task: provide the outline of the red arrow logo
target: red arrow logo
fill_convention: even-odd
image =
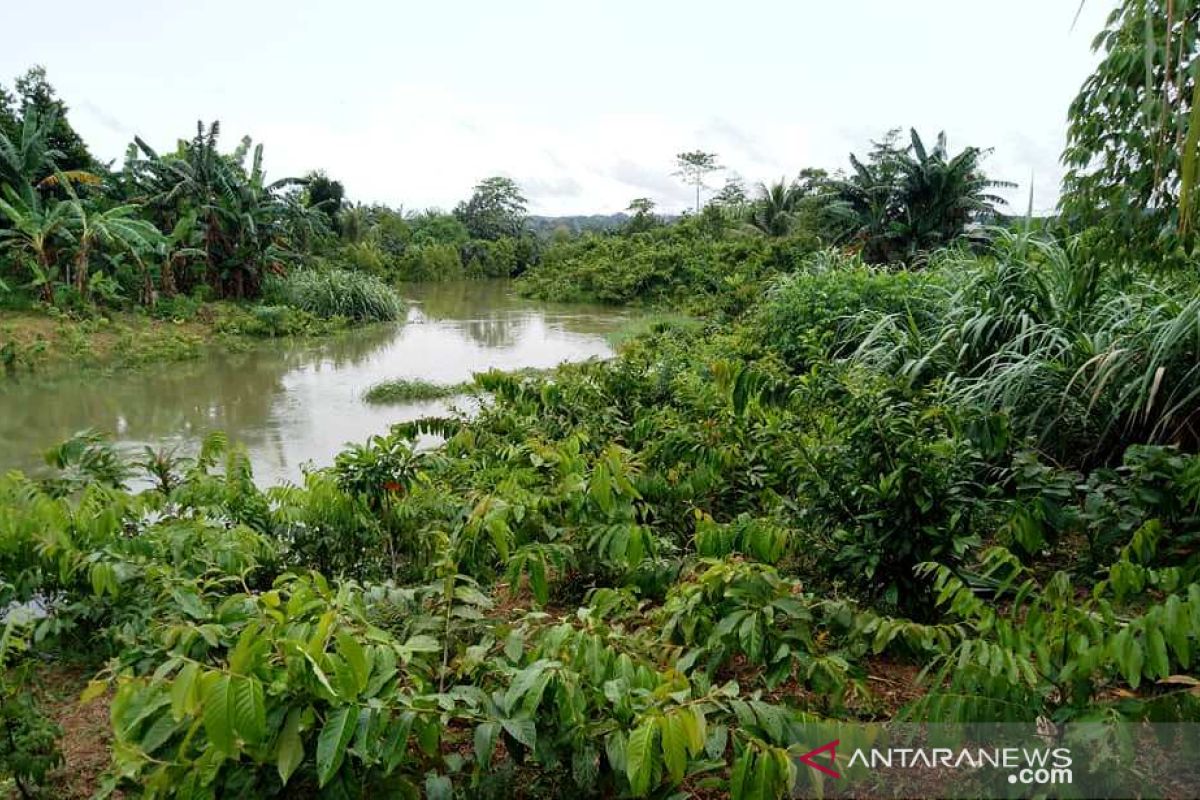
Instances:
[[[842,778],[840,773],[831,768],[832,765],[836,765],[836,747],[840,744],[840,740],[833,740],[825,745],[799,756],[799,760],[805,764],[825,774],[835,778]],[[814,761],[813,757],[827,752],[829,756],[828,765]]]

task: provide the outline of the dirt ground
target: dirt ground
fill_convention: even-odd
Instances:
[[[43,795],[54,800],[81,800],[91,797],[109,763],[112,736],[109,714],[110,695],[106,694],[85,704],[79,703],[80,695],[94,673],[90,669],[72,665],[52,665],[39,672],[36,681],[45,710],[64,730],[60,741],[64,762],[48,779]]]

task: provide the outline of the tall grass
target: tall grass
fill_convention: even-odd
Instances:
[[[1067,247],[1020,234],[1000,233],[988,257],[953,257],[938,267],[957,288],[934,325],[920,323],[907,314],[881,316],[852,357],[876,370],[896,375],[913,388],[939,383],[962,404],[1010,415],[1016,435],[1032,437],[1067,460],[1113,460],[1131,443],[1200,444],[1200,302],[1194,286],[1169,289],[1148,279],[1132,282],[1121,271],[1082,264]]]
[[[276,289],[280,299],[288,304],[323,318],[338,316],[359,321],[388,321],[400,318],[405,310],[404,303],[395,291],[378,278],[363,273],[340,270],[303,270],[291,273]]]

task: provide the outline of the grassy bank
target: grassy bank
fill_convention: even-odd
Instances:
[[[211,347],[230,349],[246,348],[267,337],[327,335],[348,329],[352,323],[342,317],[325,320],[284,307],[240,306],[228,302],[203,305],[189,318],[158,318],[135,312],[108,312],[83,318],[40,311],[0,311],[0,366],[6,374],[62,368],[118,369],[198,358]]]
[[[18,309],[0,309],[0,367],[7,373],[62,367],[83,368],[128,368],[150,363],[178,361],[199,357],[209,345],[229,349],[244,348],[263,338],[330,335],[360,325],[402,318],[405,306],[397,293],[376,278],[338,271],[297,273],[285,279],[270,281],[261,303],[207,302],[181,295],[165,300],[149,310],[118,310],[85,304],[70,312],[48,305],[31,305]]]

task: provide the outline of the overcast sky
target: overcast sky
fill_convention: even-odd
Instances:
[[[1067,105],[1096,61],[1089,46],[1114,0],[1088,0],[1073,31],[1078,0],[745,0],[498,0],[455,2],[261,0],[174,2],[139,0],[58,0],[50,6],[6,0],[0,17],[11,32],[0,52],[0,80],[7,84],[28,66],[40,62],[71,111],[71,121],[101,160],[119,158],[135,133],[162,150],[194,132],[196,119],[221,120],[227,150],[245,133],[265,143],[265,165],[273,178],[324,168],[357,200],[416,207],[452,207],[483,176],[505,174],[523,185],[533,212],[556,214],[620,211],[634,197],[649,196],[671,211],[687,206],[691,193],[670,176],[675,152],[708,149],[749,183],[793,175],[804,166],[838,167],[889,128],[916,126],[929,140],[944,128],[953,150],[965,144],[995,148],[988,171],[1021,184],[1012,204],[1023,212],[1031,170],[1039,210],[1056,204]]]

